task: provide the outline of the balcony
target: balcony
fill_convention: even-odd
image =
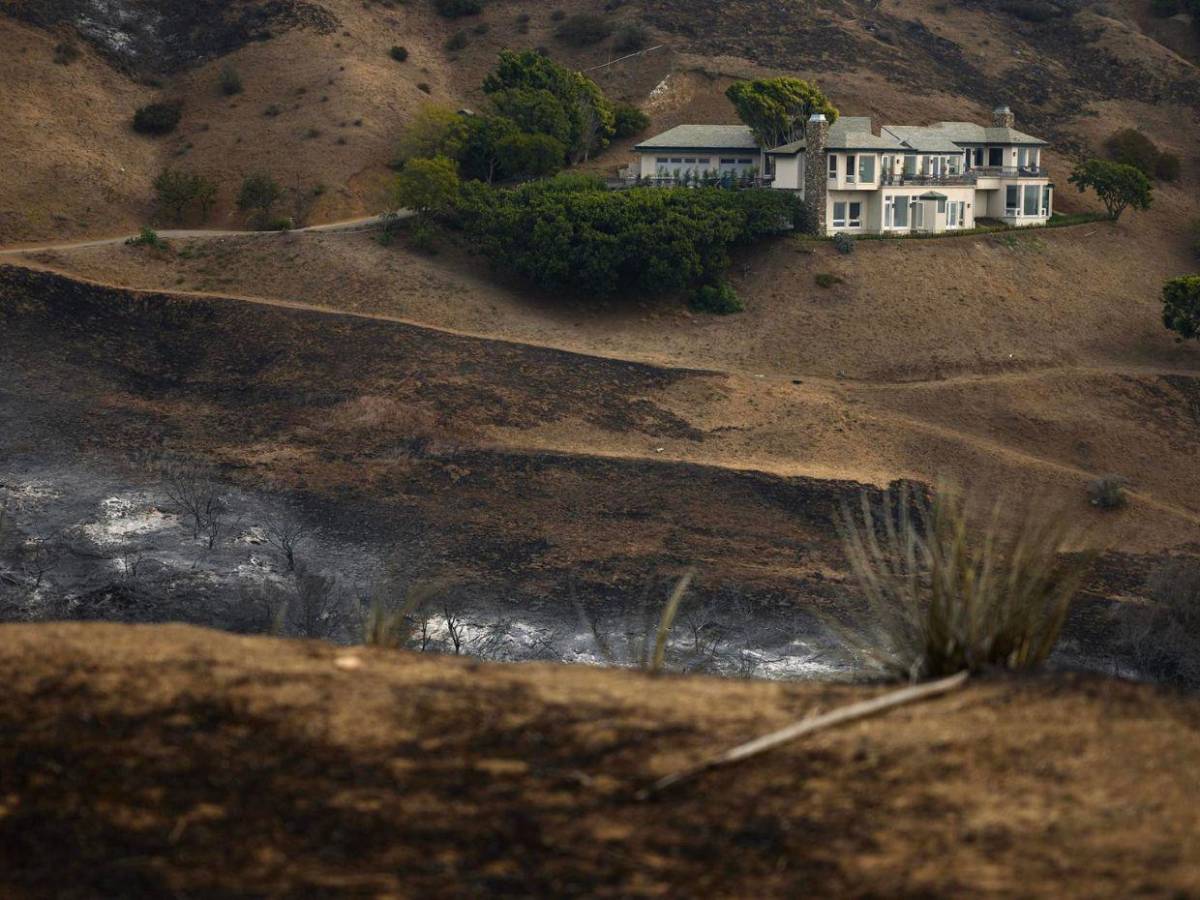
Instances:
[[[989,177],[993,178],[1008,177],[1047,177],[1048,174],[1045,169],[1039,166],[988,166],[969,169],[969,173],[977,177]]]
[[[881,185],[890,186],[931,186],[970,185],[976,182],[976,175],[980,170],[958,174],[932,175],[912,174],[882,175],[880,181]]]

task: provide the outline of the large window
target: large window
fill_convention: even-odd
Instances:
[[[946,211],[947,215],[947,228],[958,228],[962,223],[962,201],[947,201]]]
[[[906,176],[914,176],[917,172],[917,156],[909,154],[904,156],[903,165],[903,174]]]
[[[861,202],[849,202],[848,206],[849,210],[848,215],[848,227],[855,228],[861,227]]]
[[[875,155],[864,155],[859,157],[859,181],[863,183],[873,183],[875,180]]]
[[[1040,207],[1041,187],[1037,185],[1026,185],[1024,188],[1024,198],[1023,215],[1035,217],[1039,215]]]
[[[1007,215],[1017,215],[1019,207],[1019,188],[1015,185],[1008,185],[1006,188],[1006,195],[1005,210]]]
[[[909,218],[908,198],[904,196],[892,197],[893,213],[893,225],[897,228],[908,228]]]
[[[846,209],[847,203],[839,201],[833,203],[833,227],[845,227],[846,223]]]
[[[856,176],[856,157],[853,153],[846,156],[846,181],[851,183],[855,182]]]
[[[1003,148],[997,147],[990,147],[988,150],[988,167],[999,167],[1003,166]]]
[[[829,178],[836,179],[838,172],[838,163],[836,154],[830,154],[828,158],[828,172]]]
[[[1043,202],[1042,215],[1048,218],[1051,214],[1052,207],[1051,198],[1051,187],[1048,185],[1043,188]]]

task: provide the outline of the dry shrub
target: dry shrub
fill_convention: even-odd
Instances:
[[[897,678],[929,678],[988,668],[1025,669],[1040,665],[1054,649],[1075,593],[1094,554],[1068,551],[1081,545],[1083,535],[1073,528],[1067,515],[1028,511],[1013,530],[1001,530],[997,506],[987,526],[978,531],[969,523],[965,501],[959,493],[941,488],[932,501],[915,498],[903,488],[896,503],[885,493],[878,505],[863,495],[860,517],[846,507],[843,518],[846,546],[851,568],[868,600],[867,620],[849,626],[830,622],[853,653],[875,673]]]
[[[1132,661],[1141,675],[1178,686],[1193,689],[1200,687],[1200,559],[1181,557],[1170,560],[1153,573],[1147,586],[1152,603],[1128,616],[1122,633],[1122,643],[1132,656]]]

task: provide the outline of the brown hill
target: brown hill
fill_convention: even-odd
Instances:
[[[951,695],[811,737],[639,803],[634,796],[650,780],[761,733],[872,693],[871,689],[661,678],[576,667],[503,667],[376,650],[236,637],[178,627],[47,625],[0,629],[0,729],[0,888],[7,897],[274,896],[522,896],[657,897],[908,896],[1183,897],[1200,891],[1198,703],[1127,683],[1079,677],[980,680]]]

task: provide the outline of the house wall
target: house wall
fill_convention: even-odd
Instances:
[[[775,174],[772,187],[782,189],[803,191],[804,181],[803,175],[804,171],[804,155],[798,153],[790,156],[778,155],[774,156]]]
[[[836,159],[837,169],[837,178],[828,178],[828,187],[829,191],[840,190],[856,190],[862,187],[872,187],[878,185],[880,180],[880,154],[871,152],[855,153],[839,152],[827,154],[826,164],[828,173],[829,159]],[[871,159],[869,180],[861,180],[862,167],[860,161],[863,156]],[[854,157],[854,165],[855,171],[852,176],[848,171],[848,157]]]
[[[761,170],[761,155],[758,150],[732,152],[709,149],[705,150],[679,151],[638,151],[637,173],[641,178],[674,177],[676,173],[694,175],[718,170],[721,174],[749,175],[755,169]]]
[[[931,188],[918,186],[884,187],[875,192],[875,205],[872,209],[871,230],[875,232],[904,233],[915,231],[944,230],[959,230],[973,228],[978,211],[977,193],[971,185],[961,186],[939,186],[931,190],[946,196],[946,208],[934,213],[938,206],[937,201],[916,201],[921,195],[930,192]],[[907,227],[899,228],[886,225],[886,212],[887,200],[892,197],[903,198],[910,206],[915,201],[925,204],[926,215],[921,229],[914,229],[912,224],[913,216],[910,208]],[[952,202],[960,204],[961,221],[951,229],[947,224],[948,205]]]

